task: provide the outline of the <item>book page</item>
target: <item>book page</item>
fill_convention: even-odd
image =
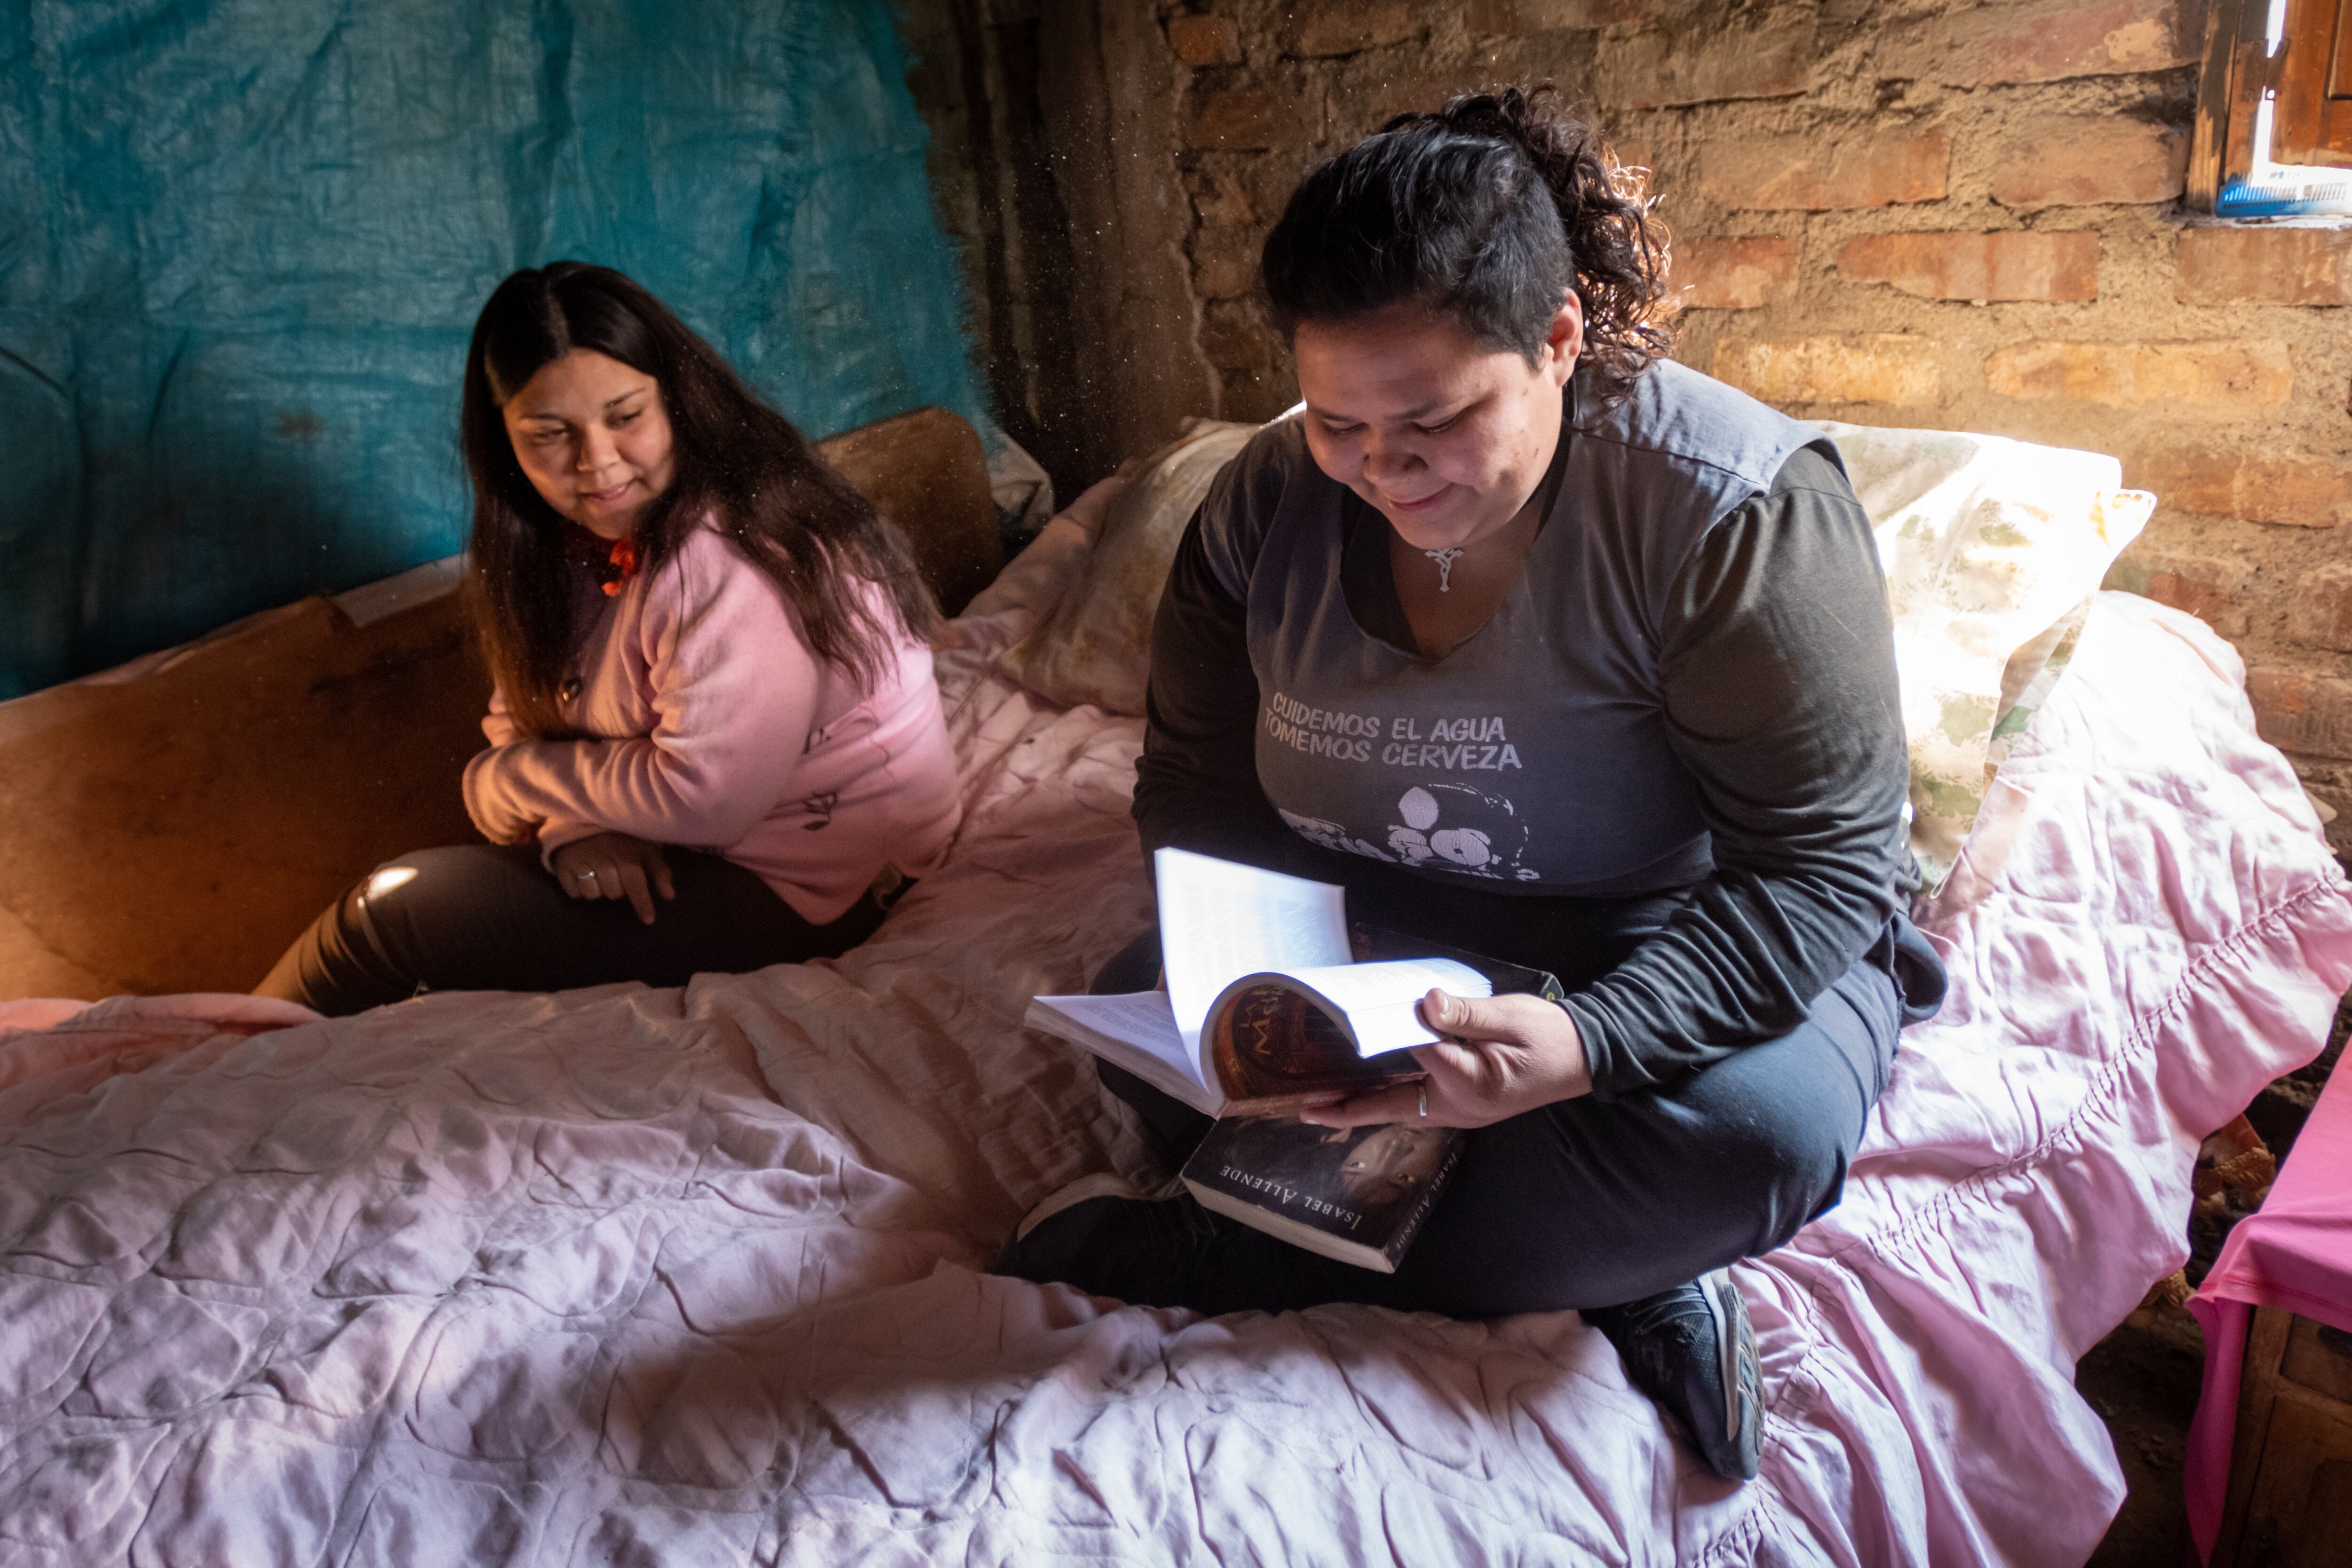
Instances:
[[[1491,984],[1484,974],[1452,959],[1426,958],[1288,971],[1288,975],[1339,1009],[1347,1017],[1360,1054],[1366,1057],[1411,1046],[1434,1043],[1439,1037],[1420,1021],[1416,1005],[1430,989],[1438,988],[1460,996],[1483,997],[1492,994]]]
[[[1348,964],[1351,956],[1345,922],[1343,889],[1177,849],[1162,847],[1154,854],[1160,925],[1169,997],[1175,1022],[1196,1062],[1193,1077],[1205,1076],[1197,1062],[1200,1036],[1210,1005],[1231,981],[1252,972]]]
[[[1043,1008],[1079,1025],[1083,1032],[1095,1037],[1076,1041],[1158,1087],[1213,1114],[1223,1099],[1202,1081],[1197,1057],[1177,1030],[1166,994],[1155,991],[1128,994],[1098,995],[1041,995],[1033,999],[1033,1011]]]

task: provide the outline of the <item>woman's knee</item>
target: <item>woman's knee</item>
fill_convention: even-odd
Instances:
[[[1751,1194],[1752,1253],[1780,1246],[1837,1202],[1893,1056],[1895,1023],[1892,995],[1844,995],[1843,984],[1824,994],[1805,1024],[1788,1036],[1745,1051],[1700,1073],[1679,1108],[1693,1116],[1696,1162],[1717,1192]],[[1882,974],[1877,989],[1890,990]]]
[[[474,909],[494,907],[517,898],[560,892],[532,849],[485,845],[466,845],[425,848],[383,862],[354,887],[346,901],[378,916],[397,911],[411,914],[453,907]]]
[[[434,981],[450,949],[471,944],[454,926],[470,910],[478,920],[481,904],[501,885],[544,875],[531,852],[485,846],[436,847],[383,861],[329,906],[293,944],[257,989],[336,1016],[412,996],[420,986]]]
[[[456,889],[472,893],[487,881],[504,882],[523,879],[551,881],[551,874],[541,867],[537,850],[529,847],[475,844],[426,847],[382,862],[360,885],[360,890],[378,899],[411,886],[426,896]]]
[[[1742,1249],[1750,1256],[1771,1250],[1790,1239],[1801,1227],[1839,1203],[1858,1138],[1840,1116],[1821,1114],[1818,1108],[1783,1102],[1765,1108],[1731,1128],[1716,1146],[1722,1173],[1736,1184],[1733,1190],[1753,1194],[1750,1215],[1754,1235]]]

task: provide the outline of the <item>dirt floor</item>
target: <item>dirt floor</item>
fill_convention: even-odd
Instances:
[[[2186,1434],[2199,1397],[2204,1350],[2199,1326],[2183,1307],[2167,1306],[2141,1310],[2082,1359],[2077,1369],[2077,1388],[2108,1425],[2129,1489],[2127,1500],[2091,1562],[2092,1568],[2177,1568],[2187,1560],[2182,1481]]]
[[[2129,1487],[2127,1499],[2091,1563],[2091,1568],[2179,1568],[2193,1561],[2187,1543],[2182,1480],[2187,1432],[2198,1402],[2203,1366],[2203,1339],[2196,1321],[2174,1300],[2158,1299],[2137,1311],[2078,1363],[2077,1387],[2107,1425]],[[2352,1030],[2352,996],[2347,996],[2336,1017],[2326,1049],[2317,1061],[2268,1087],[2246,1113],[2246,1120],[2275,1159],[2284,1160]],[[2212,1181],[2210,1160],[2200,1160],[2200,1196],[2191,1218],[2186,1284],[2194,1285],[2210,1269],[2231,1225],[2259,1205],[2259,1192]]]

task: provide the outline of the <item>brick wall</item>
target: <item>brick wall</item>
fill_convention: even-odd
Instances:
[[[1918,0],[1694,5],[1683,0],[1470,0],[1444,6],[1395,0],[1162,0],[1160,34],[1174,73],[1173,145],[1115,151],[1161,164],[1190,197],[1187,255],[1198,341],[1227,417],[1265,417],[1295,396],[1286,359],[1253,293],[1255,250],[1301,170],[1407,108],[1435,106],[1450,91],[1507,79],[1549,77],[1595,105],[1626,160],[1652,167],[1674,235],[1681,358],[1804,417],[1977,430],[2114,453],[2164,507],[2109,581],[2199,614],[2241,647],[2264,732],[2288,751],[2352,836],[2352,229],[2198,226],[2180,203],[2203,18],[2197,0],[2038,0],[1947,8]]]

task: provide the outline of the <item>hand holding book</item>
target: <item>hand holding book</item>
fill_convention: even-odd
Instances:
[[[1030,1026],[1087,1048],[1156,1089],[1217,1119],[1183,1164],[1181,1180],[1203,1207],[1324,1255],[1379,1271],[1393,1271],[1454,1168],[1466,1130],[1591,1089],[1584,1052],[1553,974],[1400,933],[1346,923],[1341,889],[1163,846],[1154,855],[1165,989],[1127,994],[1037,995],[1026,1014]]]
[[[1433,988],[1420,1004],[1423,1021],[1444,1038],[1410,1050],[1427,1074],[1418,1084],[1394,1084],[1333,1102],[1301,1107],[1299,1120],[1328,1128],[1351,1128],[1379,1123],[1407,1122],[1465,1129],[1486,1126],[1539,1107],[1591,1092],[1591,1077],[1582,1041],[1569,1013],[1553,1003],[1526,993],[1464,998]],[[1422,1095],[1426,1094],[1427,1114],[1421,1116]]]

